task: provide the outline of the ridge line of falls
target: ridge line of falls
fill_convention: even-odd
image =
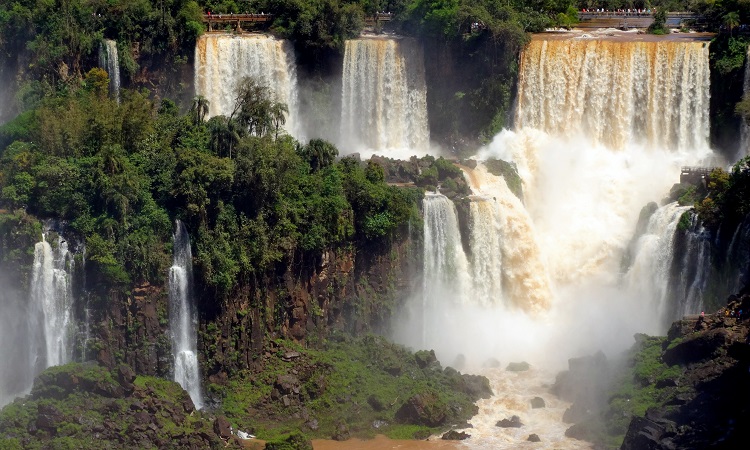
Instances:
[[[99,66],[107,71],[109,78],[109,94],[119,102],[120,98],[120,90],[121,86],[120,75],[119,60],[116,40],[105,39],[100,43],[99,54]]]
[[[292,136],[299,140],[304,140],[304,131],[300,122],[297,75],[294,51],[291,43],[268,35],[252,34],[235,35],[231,34],[210,33],[201,35],[196,42],[194,84],[196,94],[205,97],[208,101],[208,117],[222,115],[229,117],[233,112],[237,95],[237,89],[244,78],[251,77],[271,89],[273,100],[287,105],[288,111],[284,128]]]
[[[347,151],[359,151],[365,153],[380,152],[389,155],[423,153],[429,149],[429,134],[423,49],[419,42],[409,38],[361,38],[346,41],[345,46],[342,81],[342,104],[341,111],[340,144]]]
[[[195,406],[200,410],[203,406],[203,402],[197,353],[197,314],[192,291],[192,257],[189,234],[182,221],[176,220],[176,232],[173,236],[174,247],[173,264],[169,271],[169,300],[170,332],[172,340],[172,348],[174,360],[174,380],[188,392]]]

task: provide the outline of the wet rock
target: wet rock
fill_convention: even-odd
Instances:
[[[518,372],[525,371],[529,370],[530,366],[527,362],[510,362],[506,368],[507,371]]]
[[[527,441],[532,442],[541,442],[541,440],[537,434],[530,434],[527,439]]]
[[[501,365],[500,361],[494,358],[489,358],[483,363],[483,367],[488,368],[499,368]]]
[[[421,425],[432,427],[441,426],[445,421],[448,414],[448,409],[444,402],[440,399],[439,395],[433,391],[425,391],[425,392],[415,395],[402,405],[396,413],[396,420],[402,423]]]
[[[284,394],[288,394],[293,393],[298,394],[299,392],[300,381],[296,376],[288,374],[284,375],[281,375],[278,377],[274,386],[280,393]]]
[[[497,427],[506,428],[519,428],[523,426],[519,416],[515,415],[512,417],[500,420],[496,424]]]
[[[423,350],[415,353],[415,358],[418,366],[423,369],[438,361],[437,360],[434,350],[427,351]]]
[[[441,439],[446,440],[463,440],[467,439],[471,436],[470,435],[464,432],[453,430],[451,430],[442,435]]]
[[[57,427],[64,419],[63,415],[55,406],[44,404],[39,404],[37,410],[37,417],[35,425],[39,429],[47,431],[53,434],[55,434]]]
[[[337,425],[337,426],[332,437],[333,440],[340,441],[345,441],[350,439],[351,435],[348,427],[345,423],[341,423]]]
[[[377,429],[379,429],[388,426],[388,422],[387,422],[383,420],[374,420],[372,423],[372,428]]]
[[[223,439],[228,439],[232,437],[231,428],[231,424],[225,416],[221,415],[216,417],[213,427],[214,431],[217,435]]]
[[[307,421],[305,425],[311,430],[313,431],[317,431],[319,428],[319,422],[316,420],[318,419],[312,419],[308,421]]]
[[[544,400],[540,397],[533,397],[530,402],[532,409],[545,408],[546,404]]]

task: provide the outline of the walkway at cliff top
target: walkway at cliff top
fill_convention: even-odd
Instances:
[[[621,11],[593,12],[589,11],[585,12],[579,11],[578,16],[580,21],[575,28],[589,29],[610,28],[631,29],[629,28],[646,29],[653,22],[654,18],[652,13],[640,12],[625,12]],[[685,24],[700,24],[706,21],[703,16],[690,12],[668,12],[665,25],[669,28],[678,28]]]
[[[203,14],[203,22],[207,25],[208,31],[214,31],[214,27],[225,27],[230,26],[234,28],[238,31],[260,24],[266,24],[272,22],[273,18],[272,14],[261,13],[239,14],[232,14],[220,13],[218,14]],[[372,26],[391,21],[393,17],[393,13],[379,13],[365,18],[365,25]]]
[[[575,29],[567,31],[550,31],[542,33],[536,33],[532,35],[532,40],[585,40],[589,39],[594,40],[610,41],[631,42],[700,41],[705,41],[707,44],[715,35],[714,33],[698,32],[676,33],[672,33],[664,35],[655,35],[636,30],[623,31],[609,27],[608,29],[588,30]]]

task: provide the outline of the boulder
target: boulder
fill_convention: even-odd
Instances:
[[[530,366],[527,362],[523,361],[525,362],[510,362],[506,368],[507,371],[518,372],[525,371],[529,370]]]
[[[470,435],[464,432],[457,431],[455,430],[451,430],[442,435],[441,439],[446,440],[463,440],[467,439],[471,436]]]
[[[500,420],[496,424],[497,427],[506,428],[519,428],[523,426],[519,416],[515,415],[512,417]]]
[[[395,416],[397,421],[404,423],[434,427],[442,425],[448,417],[448,407],[436,392],[429,390],[412,397],[400,407]]]
[[[532,442],[541,442],[541,440],[537,434],[530,434],[527,439],[527,441]]]
[[[532,409],[544,408],[546,405],[545,400],[540,397],[533,397],[530,402]]]
[[[214,432],[218,435],[223,439],[228,439],[232,437],[231,427],[230,423],[226,417],[222,415],[216,417],[213,427],[214,428]]]

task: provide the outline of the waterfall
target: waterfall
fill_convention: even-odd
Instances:
[[[342,89],[341,138],[342,149],[346,152],[357,151],[368,151],[391,152],[401,150],[425,152],[429,145],[429,132],[427,116],[423,53],[420,44],[414,39],[372,38],[346,40],[344,59]]]
[[[42,345],[32,345],[32,358],[35,362],[36,372],[48,367],[64,364],[70,361],[72,356],[71,333],[73,322],[72,310],[73,306],[72,289],[70,275],[73,263],[72,255],[68,251],[67,243],[62,238],[58,238],[57,247],[54,251],[43,235],[43,240],[35,245],[30,297],[30,303],[35,310],[36,316],[32,321],[32,333],[37,336],[42,336]]]
[[[655,313],[656,317],[663,317],[669,306],[667,302],[674,251],[675,232],[681,217],[691,207],[681,207],[676,201],[656,210],[649,220],[646,232],[638,240],[635,251],[635,258],[630,268],[624,276],[624,280],[629,291],[633,293],[633,297],[642,302],[639,306]]]
[[[746,156],[750,155],[750,126],[745,120],[741,120],[740,131],[740,145],[736,159],[738,160]],[[743,87],[743,98],[750,95],[750,46],[748,46],[745,64]]]
[[[236,35],[210,33],[202,35],[197,41],[195,55],[195,92],[208,100],[209,117],[219,115],[230,116],[234,109],[238,85],[244,78],[251,77],[264,84],[271,89],[275,101],[285,103],[289,110],[284,128],[295,138],[302,139],[303,131],[299,121],[299,109],[297,79],[294,51],[290,42],[265,35],[248,34]]]
[[[474,171],[465,170],[470,185],[475,196],[470,206],[471,216],[471,255],[472,269],[475,291],[473,296],[485,304],[505,302],[509,305],[517,306],[527,311],[537,313],[545,310],[549,307],[552,295],[549,284],[547,270],[543,263],[542,258],[531,219],[520,200],[511,192],[503,178],[490,174],[482,164],[478,164]]]
[[[100,43],[99,54],[99,63],[100,67],[106,70],[109,76],[109,89],[110,95],[119,101],[119,96],[121,84],[120,79],[120,74],[117,44],[114,40],[105,39]]]
[[[197,409],[202,408],[203,404],[197,355],[197,315],[192,292],[192,256],[188,231],[179,219],[176,223],[176,231],[173,237],[174,245],[173,264],[169,272],[169,299],[170,331],[172,339],[172,347],[174,359],[174,378],[189,394]]]
[[[468,262],[462,245],[455,205],[446,197],[440,194],[427,193],[423,199],[424,221],[424,273],[422,297],[423,331],[423,342],[432,342],[434,337],[433,328],[440,328],[445,312],[465,303],[469,287]]]
[[[29,351],[29,344],[34,338],[30,332],[28,319],[30,314],[30,309],[28,303],[22,296],[10,289],[11,284],[6,282],[5,278],[0,276],[0,362],[0,408],[12,401],[15,397],[27,394],[30,390],[36,371],[35,363],[36,352]]]
[[[628,42],[600,40],[551,40],[533,39],[521,57],[516,128],[536,128],[560,136],[583,134],[594,141],[613,149],[625,148],[628,144],[641,143],[653,148],[666,148],[690,151],[697,147],[706,147],[709,133],[709,64],[707,43],[699,41]]]

